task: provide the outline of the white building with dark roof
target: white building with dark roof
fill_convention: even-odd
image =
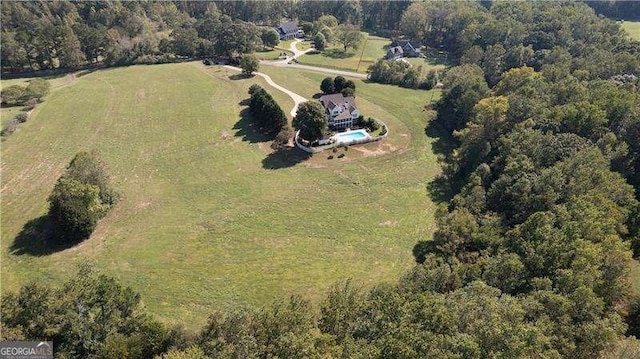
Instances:
[[[319,98],[325,110],[327,116],[328,126],[333,129],[339,130],[353,127],[354,120],[355,120],[361,115],[355,103],[355,98],[351,96],[345,97],[340,93],[336,94],[325,95]]]

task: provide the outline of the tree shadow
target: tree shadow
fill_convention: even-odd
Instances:
[[[248,75],[249,74],[238,73],[240,74],[236,74],[228,76],[228,78],[235,81],[238,80],[242,80],[254,77],[256,75],[252,74]]]
[[[234,135],[236,137],[241,137],[243,141],[246,141],[250,143],[260,143],[268,141],[272,139],[270,138],[259,131],[259,130],[252,122],[251,115],[248,108],[244,108],[240,113],[240,119],[234,125],[232,129],[236,131]]]
[[[351,52],[343,51],[342,49],[332,48],[333,49],[328,49],[322,52],[322,56],[329,57],[335,59],[342,59],[351,57],[355,56],[355,53]]]
[[[427,125],[425,129],[425,134],[429,137],[434,139],[431,145],[433,153],[437,156],[439,165],[445,169],[444,173],[437,176],[430,181],[426,187],[430,197],[436,203],[446,202],[450,201],[459,190],[461,185],[459,180],[451,177],[446,169],[449,167],[453,160],[452,156],[453,152],[456,147],[456,141],[452,134],[448,132],[438,123],[436,118],[433,118]]]
[[[46,214],[42,216],[28,221],[23,227],[17,236],[9,249],[11,254],[18,255],[45,256],[73,247],[82,241],[78,240],[63,241],[61,232]]]
[[[296,147],[286,147],[273,152],[268,155],[262,161],[263,168],[268,169],[275,170],[279,169],[292,167],[301,162],[308,160],[312,155]]]

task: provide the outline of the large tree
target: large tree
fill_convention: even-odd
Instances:
[[[303,138],[311,141],[320,139],[327,130],[327,121],[324,109],[321,103],[316,100],[312,100],[300,104],[296,115],[293,120],[292,124],[295,129],[300,131],[300,136]]]
[[[342,24],[338,26],[336,38],[343,45],[345,53],[348,47],[354,48],[354,50],[358,48],[364,37],[357,26],[349,24]]]
[[[49,214],[54,223],[60,227],[61,231],[60,240],[71,242],[89,237],[95,228],[99,220],[106,214],[108,210],[116,201],[118,196],[109,186],[109,181],[104,165],[97,152],[80,152],[74,158],[69,165],[65,173],[59,179],[49,197]]]
[[[241,57],[240,62],[240,66],[242,69],[242,73],[246,75],[251,75],[256,71],[259,69],[259,62],[257,58],[253,55],[249,54],[246,54]]]

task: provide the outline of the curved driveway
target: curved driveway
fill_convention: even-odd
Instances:
[[[253,73],[264,78],[269,85],[285,93],[291,97],[294,102],[294,106],[290,112],[290,113],[293,118],[296,114],[299,104],[303,102],[307,101],[307,99],[300,95],[275,83],[269,76],[263,73],[257,72]],[[241,68],[236,67],[227,65],[223,66],[236,71],[242,71]]]
[[[267,61],[263,60],[259,62],[264,65],[274,66],[286,68],[293,68],[331,74],[354,77],[363,79],[367,77],[367,75],[355,72],[332,69],[298,64],[289,64],[289,62],[304,54],[314,50],[312,48],[302,51],[297,49],[296,44],[302,41],[298,39],[290,44],[289,51],[293,52],[294,55],[283,60],[273,61]],[[288,89],[277,84],[271,79],[269,75],[259,72],[255,72],[253,73],[264,78],[269,85],[285,93],[292,98],[294,102],[294,106],[290,112],[291,116],[295,116],[300,103],[307,101],[306,98]],[[237,71],[242,71],[240,68],[232,66],[226,65],[224,67]]]

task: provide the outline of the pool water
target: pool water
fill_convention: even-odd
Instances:
[[[349,142],[355,140],[362,139],[368,137],[368,134],[363,130],[359,130],[357,131],[352,131],[335,135],[336,141],[339,142]]]

